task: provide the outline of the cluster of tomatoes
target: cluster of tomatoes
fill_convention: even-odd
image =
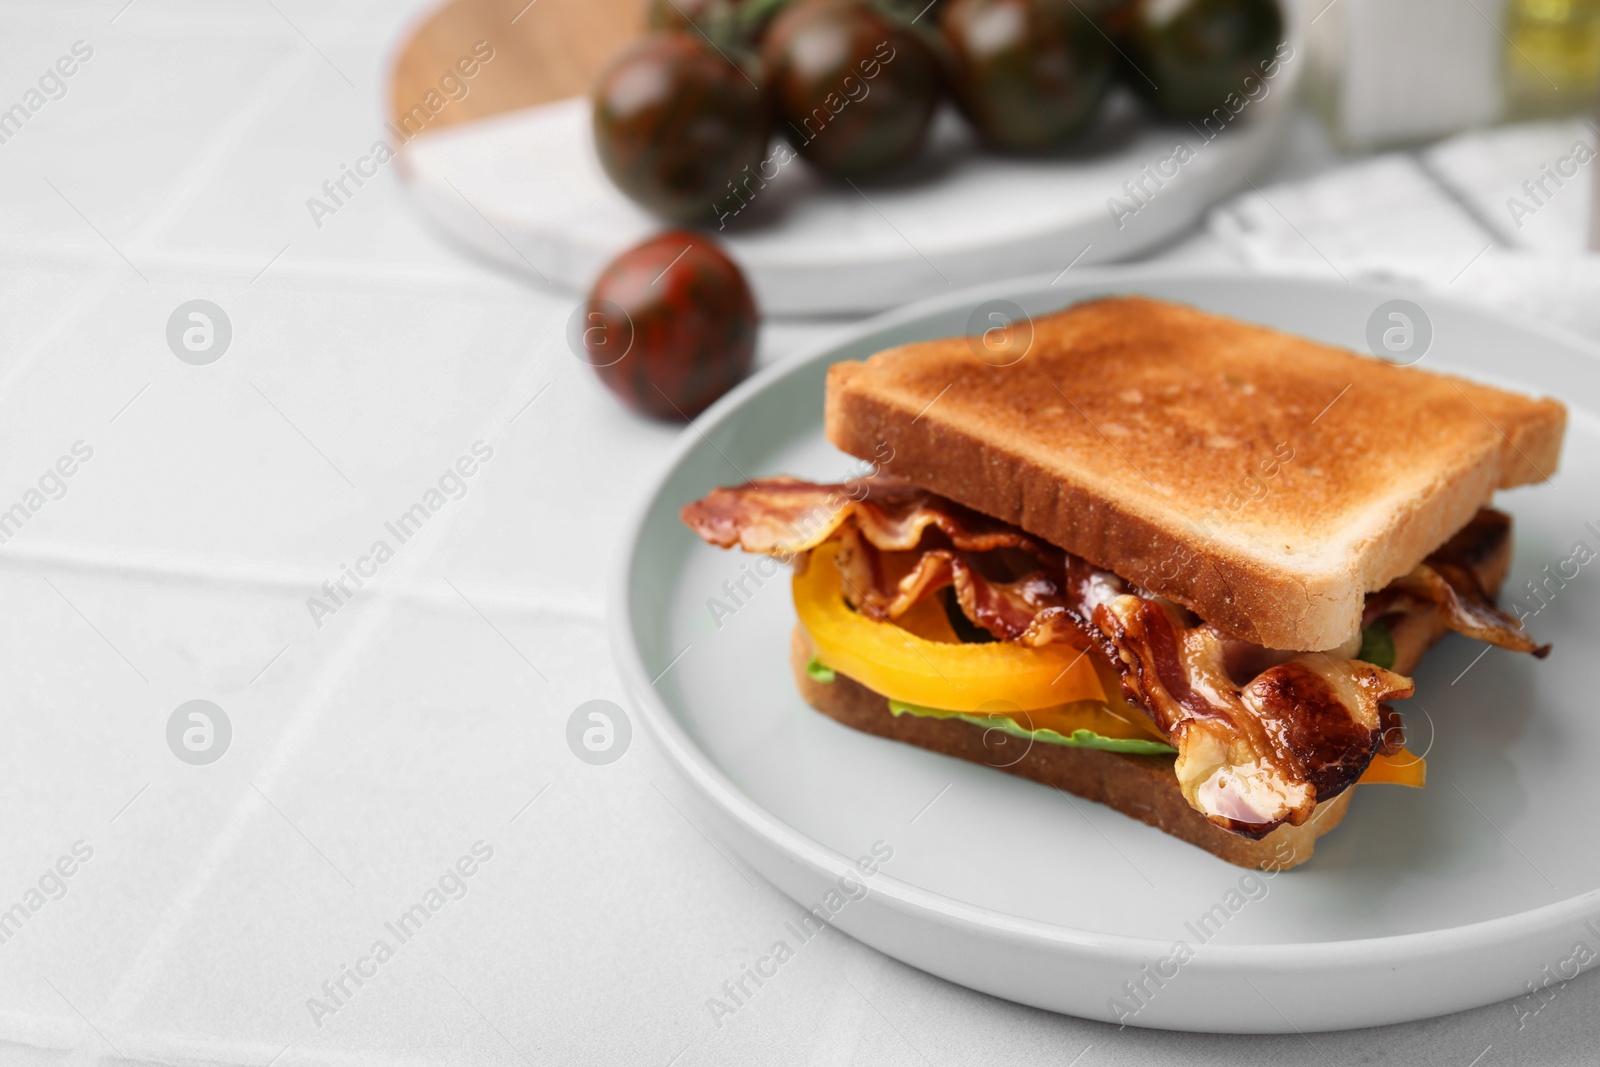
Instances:
[[[1010,153],[1042,153],[1067,145],[1091,127],[1112,85],[1123,81],[1160,116],[1183,119],[1207,117],[1271,65],[1285,29],[1278,0],[650,0],[650,32],[625,50],[603,72],[594,91],[593,125],[597,152],[608,177],[630,198],[664,220],[681,223],[728,220],[795,156],[827,175],[847,180],[912,166],[941,102],[948,96],[987,146]],[[611,390],[635,410],[658,417],[690,419],[740,380],[752,366],[757,329],[756,305],[741,271],[707,236],[674,229],[624,253],[603,272],[583,310],[582,352]]]
[[[1272,59],[1284,29],[1276,0],[652,0],[650,33],[620,54],[601,77],[594,93],[594,138],[604,170],[625,194],[664,219],[681,222],[715,219],[739,210],[753,187],[795,154],[827,174],[850,179],[891,170],[914,158],[946,94],[987,145],[1008,152],[1043,152],[1069,144],[1091,126],[1110,88],[1119,78],[1163,115],[1190,119],[1210,114]]]

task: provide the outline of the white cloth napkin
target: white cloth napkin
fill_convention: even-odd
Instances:
[[[1599,131],[1582,120],[1519,125],[1461,135],[1420,151],[1390,153],[1355,162],[1304,181],[1271,185],[1246,193],[1212,211],[1209,229],[1243,262],[1262,269],[1337,274],[1348,279],[1392,279],[1425,286],[1471,302],[1481,302],[1600,341],[1600,256],[1586,252]]]

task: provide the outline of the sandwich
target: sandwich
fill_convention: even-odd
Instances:
[[[778,475],[715,490],[682,508],[682,520],[707,543],[790,561],[797,617],[789,654],[800,695],[819,712],[858,730],[983,764],[1104,804],[1239,866],[1281,869],[1309,860],[1316,838],[1339,823],[1358,783],[1425,784],[1425,760],[1405,748],[1404,724],[1393,703],[1414,695],[1412,675],[1425,651],[1448,632],[1542,659],[1549,652],[1494,602],[1511,564],[1511,518],[1490,505],[1495,491],[1546,481],[1558,463],[1567,414],[1560,403],[1367,356],[1173,303],[1122,296],[1088,301],[1034,321],[1025,355],[998,361],[979,337],[912,343],[829,368],[824,409],[827,440],[867,464],[858,477],[828,485]]]

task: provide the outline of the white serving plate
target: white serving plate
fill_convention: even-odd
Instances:
[[[1157,123],[1142,118],[1125,92],[1113,100],[1096,131],[1072,152],[1041,158],[1009,157],[979,150],[952,109],[943,109],[928,148],[903,176],[851,184],[826,181],[799,160],[789,163],[728,228],[708,227],[746,271],[763,311],[778,316],[873,312],[938,292],[1006,277],[1119,261],[1169,239],[1192,224],[1207,208],[1246,183],[1281,141],[1305,63],[1300,4],[1285,4],[1287,35],[1296,48],[1261,94],[1225,126],[1216,121],[1210,133],[1186,123]],[[424,135],[405,147],[400,171],[420,207],[451,236],[509,267],[575,291],[586,291],[612,257],[661,229],[662,224],[620,194],[603,174],[592,143],[589,100],[575,97]],[[1157,185],[1143,169],[1157,170],[1182,143],[1194,154]],[[1145,182],[1142,206],[1123,187],[1128,181]],[[1130,215],[1111,210],[1112,197],[1138,212]]]
[[[767,582],[717,628],[705,603],[752,558],[703,546],[677,519],[677,508],[715,486],[782,471],[833,480],[856,468],[821,437],[823,378],[827,365],[908,341],[962,333],[972,309],[985,299],[1008,298],[1033,315],[1099,294],[1143,292],[1363,350],[1368,315],[1396,295],[1417,301],[1433,319],[1434,343],[1421,365],[1562,398],[1572,411],[1563,467],[1552,484],[1499,495],[1517,521],[1516,559],[1508,590],[1571,555],[1575,540],[1600,550],[1600,350],[1565,336],[1423,293],[1293,278],[1141,269],[1003,284],[937,298],[865,323],[843,340],[764,371],[723,399],[685,433],[635,520],[610,596],[613,650],[638,710],[719,833],[747,862],[798,902],[813,905],[876,840],[895,850],[865,897],[834,915],[834,925],[889,955],[974,989],[1055,1011],[1118,1022],[1109,1001],[1156,964],[1182,939],[1196,951],[1129,1021],[1140,1026],[1238,1032],[1286,1032],[1370,1026],[1441,1014],[1523,994],[1570,961],[1579,942],[1600,953],[1600,853],[1590,826],[1600,723],[1592,704],[1600,685],[1600,560],[1583,569],[1532,622],[1557,648],[1546,662],[1493,649],[1451,636],[1428,657],[1406,711],[1413,744],[1428,750],[1429,787],[1362,786],[1349,815],[1306,865],[1255,884],[1244,871],[1110,810],[992,770],[853,731],[809,709],[795,692],[786,658],[794,613],[785,578]],[[1186,925],[1221,903],[1227,918],[1203,943]]]

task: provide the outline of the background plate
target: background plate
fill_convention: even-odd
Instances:
[[[865,898],[840,910],[833,923],[883,952],[972,988],[1043,1008],[1117,1021],[1112,997],[1132,1007],[1124,982],[1148,988],[1134,1025],[1263,1033],[1367,1026],[1440,1014],[1527,992],[1523,984],[1568,969],[1578,942],[1600,952],[1600,856],[1585,832],[1600,724],[1591,707],[1600,669],[1591,651],[1600,635],[1597,562],[1563,584],[1530,625],[1557,648],[1546,662],[1493,649],[1451,636],[1428,657],[1406,711],[1413,747],[1428,750],[1428,788],[1363,787],[1346,819],[1304,867],[1263,879],[1112,811],[991,770],[849,730],[806,707],[796,693],[786,664],[793,609],[783,576],[760,586],[716,626],[706,603],[747,570],[753,558],[704,546],[677,521],[677,508],[717,485],[780,472],[837,480],[860,467],[821,437],[823,380],[827,365],[908,341],[958,334],[983,299],[1008,298],[1035,315],[1099,294],[1142,292],[1363,350],[1368,316],[1398,294],[1418,301],[1433,320],[1434,345],[1420,365],[1562,398],[1572,411],[1563,467],[1552,484],[1500,494],[1517,521],[1516,557],[1508,591],[1572,556],[1575,541],[1600,550],[1600,362],[1586,344],[1423,294],[1303,279],[1140,271],[1073,274],[1070,284],[1010,283],[940,298],[864,324],[843,341],[766,371],[719,402],[684,436],[659,486],[643,505],[611,593],[613,648],[641,713],[724,837],[754,868],[809,907],[877,840],[895,850]],[[1194,956],[1159,984],[1147,977],[1181,940]],[[1193,924],[1220,905],[1222,918],[1198,933]]]
[[[1128,94],[1118,92],[1092,135],[1068,153],[1030,159],[980,151],[951,108],[942,110],[928,148],[901,174],[852,184],[825,180],[796,158],[725,229],[709,226],[747,273],[763,310],[770,314],[814,314],[877,311],[953,286],[1127,258],[1183,231],[1214,203],[1243,185],[1281,140],[1306,61],[1299,4],[1286,4],[1286,26],[1295,50],[1253,100],[1226,124],[1155,123],[1141,116]],[[662,228],[662,224],[621,195],[604,175],[593,148],[588,98],[579,97],[513,111],[426,134],[406,146],[402,173],[421,208],[451,235],[511,268],[584,292],[611,257]],[[1179,145],[1186,145],[1193,158],[1180,162]],[[1130,213],[1111,211],[1113,197]]]

